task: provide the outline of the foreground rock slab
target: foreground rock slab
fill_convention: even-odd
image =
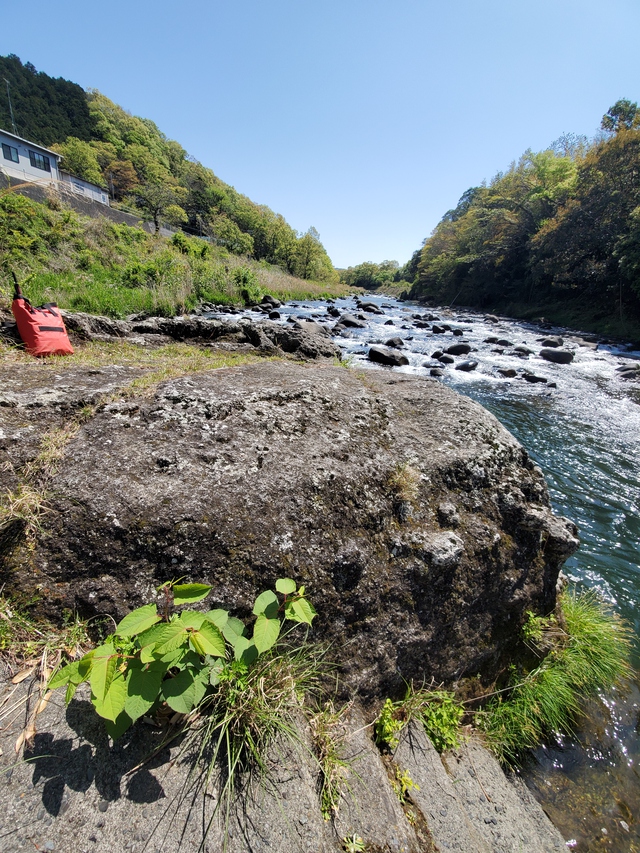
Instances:
[[[335,733],[345,765],[342,777],[342,794],[334,820],[323,820],[319,795],[319,768],[312,751],[309,728],[300,715],[295,741],[274,741],[262,779],[241,777],[227,818],[216,809],[221,782],[216,772],[207,785],[196,775],[189,776],[194,762],[180,753],[179,740],[161,748],[166,732],[141,723],[115,744],[108,739],[83,687],[65,710],[62,691],[56,692],[37,721],[38,731],[19,759],[12,748],[39,693],[36,683],[23,682],[15,687],[5,676],[0,682],[0,709],[4,718],[0,734],[0,847],[4,853],[25,853],[37,850],[55,853],[216,853],[258,853],[265,850],[280,853],[335,853],[342,850],[344,837],[360,835],[369,849],[386,853],[430,853],[452,849],[464,853],[498,853],[525,850],[529,853],[554,853],[565,844],[527,790],[513,785],[481,745],[472,742],[458,754],[439,757],[421,727],[410,725],[393,757],[383,758],[373,744],[360,707],[352,706]],[[412,791],[411,822],[401,807],[390,780],[396,767],[421,787]],[[209,828],[203,842],[203,827]]]

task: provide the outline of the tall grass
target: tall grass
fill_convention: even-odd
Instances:
[[[590,592],[580,594],[565,592],[559,601],[564,623],[562,632],[550,620],[547,627],[553,634],[554,647],[538,667],[521,678],[504,697],[496,697],[477,718],[491,748],[503,764],[513,766],[517,764],[523,752],[538,745],[544,738],[559,733],[570,733],[579,717],[583,701],[594,694],[608,689],[631,673],[629,662],[631,632],[623,621]]]

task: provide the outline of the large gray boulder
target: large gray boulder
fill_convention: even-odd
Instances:
[[[210,606],[227,606],[246,618],[256,594],[284,575],[305,584],[319,613],[311,636],[332,642],[331,656],[342,664],[348,688],[369,696],[402,690],[405,679],[454,681],[468,673],[493,679],[514,656],[514,642],[527,611],[548,612],[554,607],[559,568],[577,545],[574,526],[552,514],[542,474],[515,439],[482,407],[435,382],[370,371],[359,374],[342,368],[272,361],[206,372],[160,384],[153,394],[125,399],[111,392],[108,403],[69,437],[62,462],[48,489],[55,498],[33,551],[5,548],[3,581],[9,590],[40,594],[42,609],[55,617],[68,607],[85,615],[108,614],[118,619],[132,608],[153,599],[158,583],[181,576],[215,585]],[[28,415],[16,379],[13,408],[0,409],[0,423],[7,413],[6,446],[10,450],[13,433]],[[454,506],[459,520],[454,533],[435,509],[444,503]],[[43,419],[48,409],[44,398],[33,418]]]

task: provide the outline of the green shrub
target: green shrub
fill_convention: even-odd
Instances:
[[[316,612],[304,596],[304,586],[297,590],[295,581],[281,578],[275,585],[283,601],[272,591],[263,592],[255,601],[253,612],[256,617],[251,637],[247,637],[247,625],[224,610],[172,612],[176,606],[202,601],[212,588],[205,584],[167,584],[160,588],[164,597],[163,613],[159,615],[156,603],[138,608],[124,618],[103,644],[77,661],[62,668],[53,676],[49,686],[53,689],[66,685],[66,702],[70,702],[80,682],[88,681],[91,687],[91,700],[98,714],[105,719],[108,734],[115,739],[127,730],[136,719],[155,710],[164,702],[176,713],[188,714],[208,700],[215,703],[216,695],[235,688],[229,686],[250,678],[251,669],[262,656],[274,647],[280,637],[283,620],[310,624]]]
[[[454,694],[444,690],[416,689],[410,684],[403,700],[394,703],[391,699],[386,700],[380,713],[374,724],[374,732],[377,744],[392,750],[396,748],[399,742],[399,734],[412,718],[421,723],[434,746],[440,752],[460,746],[459,729],[464,712],[462,707],[455,699]]]

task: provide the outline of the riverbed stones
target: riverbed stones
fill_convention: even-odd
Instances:
[[[471,350],[471,345],[464,343],[456,343],[446,348],[445,352],[451,355],[459,355],[468,354]]]
[[[403,348],[404,344],[403,339],[399,337],[393,337],[385,341],[385,346],[397,349]]]
[[[564,345],[564,341],[562,337],[558,336],[549,336],[539,340],[543,347],[559,348]]]
[[[373,345],[369,348],[368,355],[368,359],[373,362],[389,366],[402,366],[410,364],[408,358],[400,353],[380,346]]]
[[[473,360],[467,360],[456,364],[455,369],[465,372],[470,372],[475,370],[478,366],[478,362]]]
[[[574,353],[570,351],[566,350],[551,348],[544,348],[539,353],[540,357],[550,362],[558,364],[568,364],[572,362],[574,358]]]
[[[214,584],[207,607],[225,607],[248,618],[255,595],[286,575],[305,585],[319,612],[311,637],[331,641],[349,687],[371,697],[401,690],[405,679],[449,681],[482,671],[489,680],[514,653],[514,642],[526,611],[548,612],[554,607],[556,578],[562,562],[577,546],[573,525],[552,515],[543,477],[514,438],[482,407],[431,380],[373,371],[361,376],[344,368],[271,361],[196,374],[165,382],[144,397],[126,399],[127,409],[101,409],[68,438],[63,461],[50,484],[56,509],[42,518],[46,531],[27,558],[19,549],[5,554],[4,571],[8,591],[27,595],[39,588],[43,611],[56,617],[65,607],[85,615],[109,615],[118,620],[133,608],[154,599],[156,586],[175,576]],[[442,529],[432,507],[454,503],[461,518],[452,559],[439,559]],[[398,491],[397,474],[409,464],[413,472],[408,497]],[[0,420],[27,416],[20,401],[14,408],[0,408]],[[21,365],[12,365],[15,400],[28,399],[20,390]],[[37,371],[45,387],[51,372],[41,365],[25,365],[25,376]],[[412,504],[403,523],[394,511],[399,499]],[[36,442],[23,450],[23,463],[38,450]],[[46,402],[37,417],[47,418]]]
[[[343,326],[351,328],[366,328],[367,326],[366,321],[356,318],[353,314],[347,313],[343,313],[340,317],[338,322]]]

